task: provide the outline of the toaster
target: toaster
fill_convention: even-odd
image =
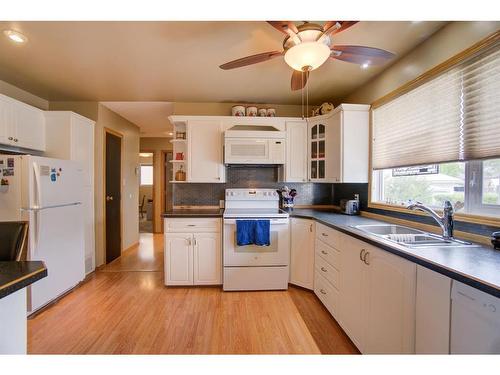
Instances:
[[[359,202],[358,200],[354,200],[342,199],[340,202],[340,207],[341,213],[349,215],[355,215],[359,214]]]

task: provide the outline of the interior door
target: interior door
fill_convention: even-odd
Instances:
[[[105,135],[105,144],[106,148],[105,155],[105,230],[106,258],[107,264],[121,255],[121,164],[121,144],[122,140],[120,136],[106,132]]]

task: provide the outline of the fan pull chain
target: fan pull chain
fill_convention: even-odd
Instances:
[[[306,87],[306,117],[310,116],[309,115],[309,89],[308,91],[309,84],[309,80],[307,80]],[[306,74],[305,71],[304,74]]]
[[[301,103],[302,119],[306,118],[305,117],[304,110],[304,79],[303,72],[301,72],[301,80],[302,84],[301,95]]]

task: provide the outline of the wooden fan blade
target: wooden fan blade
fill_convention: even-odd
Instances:
[[[297,34],[298,34],[298,30],[296,26],[293,22],[289,21],[267,21],[267,23],[268,23],[276,29],[281,32],[292,37]]]
[[[292,74],[291,81],[291,90],[294,91],[302,89],[306,85],[309,75],[309,71],[304,72],[295,70],[294,69]]]
[[[360,64],[379,65],[384,63],[395,56],[395,54],[381,49],[370,47],[363,46],[345,45],[335,45],[331,47],[332,53],[330,57],[334,59],[340,60],[353,63]]]
[[[328,21],[323,25],[323,30],[325,35],[332,35],[343,31],[359,22],[360,21]]]
[[[261,53],[241,58],[224,64],[220,65],[220,68],[226,70],[237,68],[262,62],[269,60],[278,56],[280,56],[284,53],[281,51],[273,51],[269,52]]]

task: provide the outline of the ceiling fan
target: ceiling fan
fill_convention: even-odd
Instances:
[[[307,22],[297,26],[292,21],[266,21],[273,27],[286,35],[283,44],[283,51],[273,51],[261,53],[245,57],[220,65],[220,69],[229,70],[270,60],[279,56],[283,56],[286,63],[294,69],[291,80],[291,90],[300,90],[306,85],[310,71],[317,69],[329,58],[359,64],[365,67],[382,64],[396,55],[392,53],[381,49],[371,47],[351,45],[337,45],[333,44],[332,36],[339,33],[356,24],[359,21],[328,21],[322,26],[318,24]]]

